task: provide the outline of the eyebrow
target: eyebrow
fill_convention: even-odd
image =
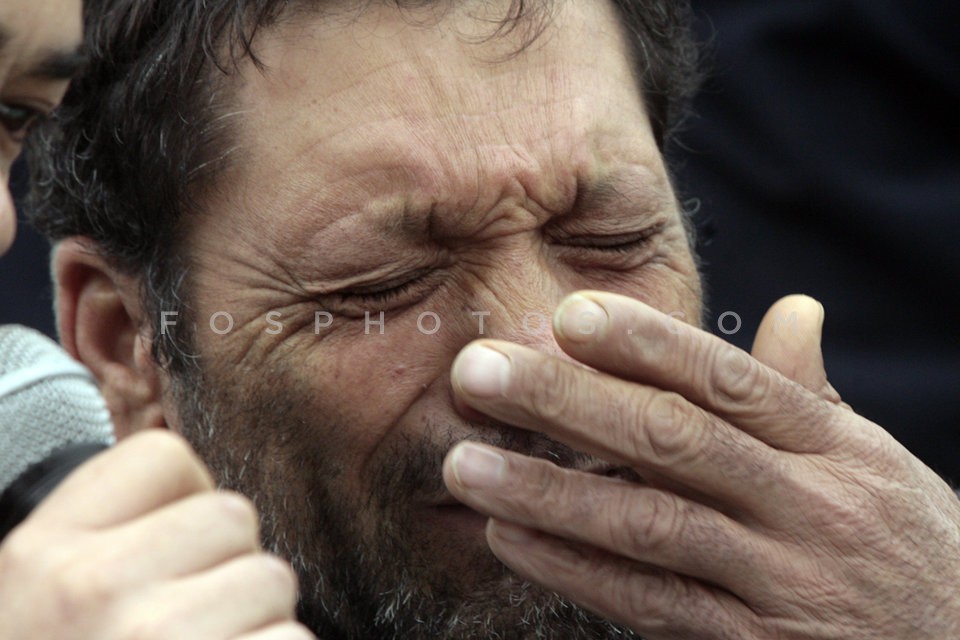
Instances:
[[[71,80],[86,64],[89,58],[79,45],[76,49],[69,51],[52,51],[41,57],[39,61],[33,65],[28,74],[35,77],[53,80]]]
[[[603,209],[615,203],[621,202],[626,199],[622,189],[625,182],[621,177],[604,176],[595,182],[582,185],[578,190],[574,208],[585,205],[590,207]]]
[[[578,193],[574,209],[582,207],[604,209],[622,205],[626,202],[653,210],[660,208],[667,204],[671,199],[669,193],[664,190],[663,186],[654,181],[641,180],[621,175],[608,175],[601,177],[593,183],[583,185]]]
[[[66,49],[48,50],[44,52],[34,61],[30,65],[25,75],[46,80],[70,80],[85,66],[88,58],[81,45],[77,45],[73,50]],[[0,55],[12,39],[12,34],[6,26],[0,24]]]

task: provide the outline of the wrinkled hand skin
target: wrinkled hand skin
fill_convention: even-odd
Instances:
[[[548,462],[472,443],[459,443],[447,456],[443,474],[449,490],[467,505],[490,516],[486,533],[490,549],[514,571],[632,628],[651,640],[672,638],[742,640],[908,640],[960,638],[960,502],[949,486],[879,427],[852,411],[828,384],[819,347],[824,308],[808,297],[792,296],[777,302],[761,325],[751,355],[697,329],[678,322],[637,301],[607,293],[582,292],[565,299],[555,314],[555,336],[569,361],[506,342],[478,341],[461,352],[452,370],[457,402],[506,422],[543,433],[642,475],[644,484],[558,467]]]
[[[217,491],[207,470],[184,441],[165,430],[149,428],[86,462],[67,478],[0,546],[0,639],[9,640],[307,640],[314,637],[294,617],[297,587],[295,575],[288,564],[260,550],[256,510],[251,503],[240,495]]]

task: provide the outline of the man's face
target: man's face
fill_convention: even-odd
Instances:
[[[292,559],[301,576],[302,615],[322,637],[447,638],[533,637],[537,624],[544,638],[606,637],[608,627],[510,575],[485,547],[483,518],[452,501],[441,483],[441,460],[452,443],[471,437],[599,473],[610,469],[541,436],[456,411],[448,375],[455,353],[480,335],[516,341],[559,355],[547,321],[562,296],[584,287],[622,292],[693,321],[699,314],[699,283],[676,203],[634,81],[614,10],[599,3],[560,3],[555,18],[529,47],[516,51],[529,36],[528,23],[491,37],[490,4],[503,14],[508,3],[468,3],[466,8],[401,12],[375,4],[359,16],[306,18],[276,27],[258,39],[262,70],[246,67],[230,117],[238,134],[233,166],[218,182],[189,228],[190,297],[202,374],[175,382],[167,403],[168,420],[190,438],[223,483],[251,494],[264,514],[264,535],[271,546]]]
[[[3,0],[0,4],[0,255],[7,250],[13,241],[16,219],[8,187],[11,166],[20,152],[24,138],[31,124],[54,109],[62,99],[77,59],[75,52],[80,43],[82,31],[81,4],[79,0]]]

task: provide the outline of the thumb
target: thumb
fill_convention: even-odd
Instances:
[[[821,349],[821,340],[824,317],[824,308],[818,301],[806,295],[790,295],[779,300],[767,311],[756,334],[751,353],[758,360],[828,401],[839,404],[841,400],[839,395],[827,380]]]

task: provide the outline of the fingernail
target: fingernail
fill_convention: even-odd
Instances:
[[[509,379],[511,366],[508,358],[501,353],[480,345],[470,345],[458,355],[453,367],[453,380],[467,394],[482,398],[487,398],[501,395],[505,389]]]
[[[525,543],[533,539],[534,535],[533,531],[528,528],[499,520],[494,524],[496,536],[510,543],[519,544]]]
[[[489,448],[471,443],[462,443],[455,448],[452,454],[451,459],[454,474],[459,484],[466,488],[479,489],[496,487],[501,483],[506,465],[505,460],[502,456]]]
[[[565,299],[558,308],[554,316],[554,326],[557,333],[564,338],[573,342],[582,343],[596,339],[600,336],[609,319],[605,310],[593,301],[579,294],[574,294]]]

